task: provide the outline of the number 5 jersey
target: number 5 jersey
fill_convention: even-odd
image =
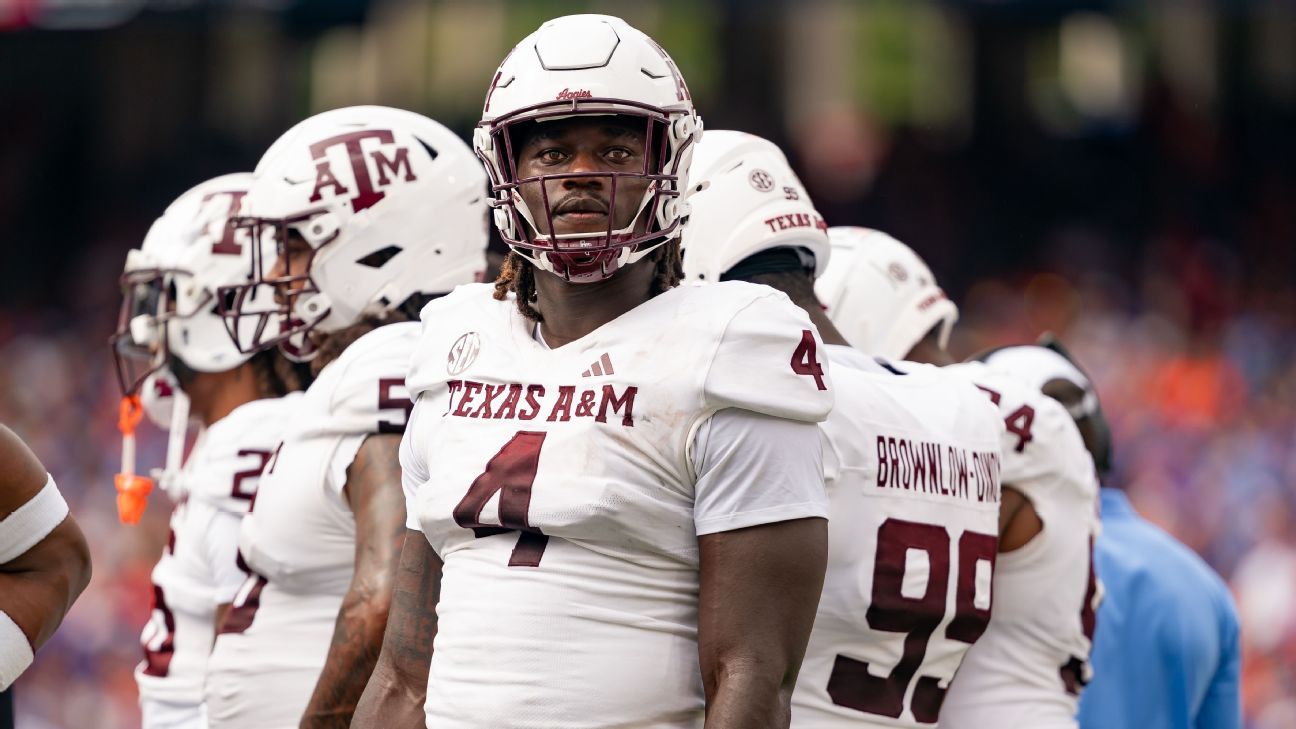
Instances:
[[[817,354],[821,347],[805,314],[775,290],[740,282],[672,288],[559,349],[547,348],[510,298],[496,302],[490,285],[465,286],[424,309],[425,330],[408,379],[416,405],[402,448],[410,528],[422,531],[444,563],[426,710],[429,727],[701,727],[704,702],[698,654],[699,535],[827,514],[817,427],[832,405],[830,382]]]
[[[210,727],[245,729],[284,729],[297,726],[318,680],[328,652],[341,603],[354,575],[356,524],[344,492],[347,471],[363,441],[371,435],[402,432],[411,405],[404,392],[404,375],[419,329],[417,322],[387,324],[361,336],[325,367],[287,416],[284,434],[267,467],[251,514],[243,521],[239,552],[246,577],[216,639],[206,691]]]

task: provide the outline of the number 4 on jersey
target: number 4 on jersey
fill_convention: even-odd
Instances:
[[[520,531],[519,537],[508,564],[512,567],[538,567],[549,539],[540,529],[530,525],[528,516],[532,489],[539,463],[540,451],[546,436],[545,432],[519,431],[487,462],[483,473],[476,478],[453,512],[455,522],[462,527],[472,529],[478,538],[496,535],[511,531]],[[480,521],[482,512],[488,501],[499,491],[499,525],[484,524]]]
[[[817,358],[817,344],[813,333],[809,330],[803,330],[802,340],[793,353],[790,364],[794,373],[813,377],[818,390],[827,390],[823,375],[824,371]]]
[[[1031,431],[1035,414],[1034,408],[1027,404],[1023,404],[1003,419],[1008,432],[1018,436],[1018,442],[1015,448],[1015,452],[1023,452],[1027,444],[1034,439]],[[1001,405],[1002,396],[999,392],[990,388],[977,384],[977,387],[988,394],[993,404],[997,406]]]

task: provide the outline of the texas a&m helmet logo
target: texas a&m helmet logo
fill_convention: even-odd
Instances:
[[[205,232],[208,237],[215,238],[211,251],[212,254],[240,255],[243,249],[241,243],[236,237],[239,229],[233,224],[233,220],[241,210],[243,198],[247,195],[247,190],[228,190],[206,192],[201,199],[201,203],[204,208],[210,204],[220,206],[223,201],[217,198],[225,198],[223,215],[211,216],[206,225]],[[222,226],[219,236],[214,228],[218,223]]]
[[[372,206],[387,196],[382,189],[398,181],[411,182],[417,180],[410,160],[408,147],[396,145],[392,131],[383,129],[368,129],[336,135],[312,144],[310,150],[315,166],[315,180],[310,202],[319,202],[327,191],[330,196],[349,197],[354,212],[359,212]],[[349,186],[342,183],[336,175],[328,155],[330,150],[339,147],[343,148],[351,168],[353,184]],[[429,147],[429,153],[435,155]]]

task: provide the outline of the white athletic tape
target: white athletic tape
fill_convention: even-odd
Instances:
[[[8,689],[17,678],[30,666],[34,659],[32,647],[26,636],[13,620],[4,611],[0,609],[0,692]]]
[[[34,497],[0,522],[0,565],[16,559],[49,535],[68,516],[69,510],[51,475],[42,490]]]

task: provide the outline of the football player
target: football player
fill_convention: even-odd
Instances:
[[[821,586],[826,550],[826,506],[817,426],[831,408],[831,383],[817,358],[822,346],[805,314],[771,289],[736,282],[712,287],[679,287],[679,250],[689,158],[702,129],[683,79],[660,45],[616,17],[578,14],[549,21],[517,46],[494,75],[473,144],[492,176],[496,225],[512,250],[495,285],[463,287],[424,310],[426,324],[408,381],[416,403],[401,450],[410,513],[399,584],[382,656],[354,727],[422,726],[437,727],[701,727],[722,728],[787,727],[791,694]]]
[[[1021,379],[1062,403],[1073,416],[1105,484],[1101,491],[1103,532],[1096,542],[1094,558],[1105,596],[1099,609],[1093,654],[1094,678],[1081,697],[1079,717],[1080,727],[1096,729],[1236,729],[1242,725],[1240,701],[1240,642],[1238,617],[1229,588],[1197,554],[1139,516],[1118,484],[1110,482],[1111,434],[1094,385],[1055,336],[1045,334],[1040,345],[1011,346],[993,351],[982,357],[989,366]]]
[[[11,431],[0,424],[0,693],[4,698],[0,706],[0,725],[12,726],[12,703],[7,690],[34,660],[34,652],[50,639],[68,610],[87,585],[91,575],[91,562],[87,543],[53,480],[30,449]]]
[[[827,266],[830,250],[826,227],[780,149],[764,139],[738,132],[709,130],[695,153],[691,216],[684,240],[685,275],[700,281],[745,280],[779,289],[806,312],[826,343],[826,355],[834,365],[835,406],[823,425],[825,478],[830,502],[828,570],[816,620],[793,698],[792,727],[929,727],[935,724],[943,695],[968,648],[985,629],[990,616],[991,576],[996,554],[1002,421],[989,401],[971,383],[934,367],[905,364],[905,371],[853,349],[826,316],[814,290],[815,275]]]
[[[211,179],[182,194],[152,226],[140,249],[130,251],[123,280],[125,293],[121,322],[114,340],[119,373],[129,372],[132,351],[146,350],[147,358],[157,364],[142,384],[127,383],[127,397],[142,394],[174,409],[172,417],[152,415],[173,430],[167,464],[177,465],[190,416],[202,427],[182,469],[161,471],[160,480],[176,504],[171,516],[169,539],[152,574],[152,616],[142,635],[144,659],[136,670],[144,729],[204,729],[203,689],[219,606],[230,603],[245,576],[235,565],[240,524],[255,494],[259,477],[277,443],[293,398],[284,396],[297,387],[288,368],[276,367],[277,353],[244,354],[234,345],[217,310],[218,289],[246,281],[254,245],[265,245],[230,225],[251,182],[252,174],[240,173]]]
[[[968,651],[940,710],[939,725],[953,729],[997,726],[1074,727],[1077,698],[1090,673],[1088,661],[1099,594],[1090,556],[1097,527],[1097,482],[1094,465],[1070,416],[1059,403],[1021,382],[974,361],[955,365],[945,346],[958,311],[940,289],[927,265],[908,247],[883,233],[859,228],[832,228],[833,259],[816,287],[832,321],[857,347],[886,356],[942,365],[974,383],[997,406],[1004,421],[999,553],[993,576],[993,603],[989,627]]]
[[[406,516],[396,450],[411,407],[403,381],[420,327],[411,321],[428,298],[475,280],[485,266],[485,173],[466,144],[439,123],[411,112],[381,107],[354,107],[317,114],[286,132],[263,156],[242,207],[241,225],[277,241],[278,259],[255,261],[252,283],[228,290],[225,313],[232,327],[254,323],[254,349],[277,345],[300,359],[309,359],[317,376],[294,409],[261,484],[253,513],[243,523],[240,550],[248,576],[218,634],[206,691],[211,726],[262,729],[297,727],[346,727],[376,659],[381,643]],[[252,294],[273,289],[276,304],[258,307]],[[277,329],[260,326],[273,319],[282,322]]]

